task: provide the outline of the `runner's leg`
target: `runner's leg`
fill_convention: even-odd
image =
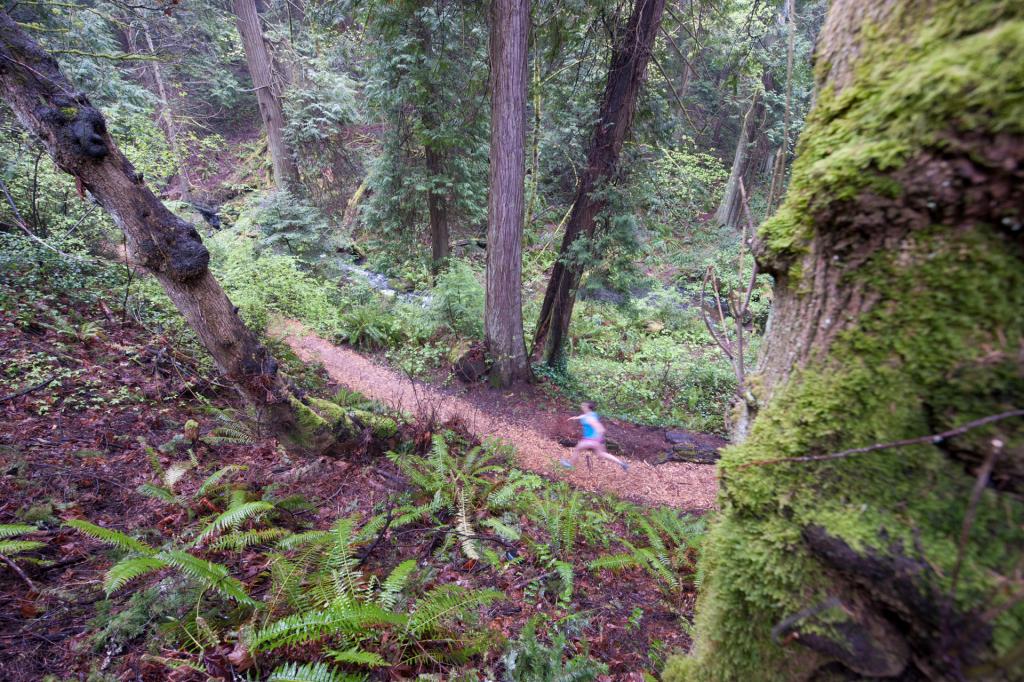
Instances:
[[[595,453],[599,456],[618,465],[625,470],[628,470],[628,464],[622,459],[613,455],[607,451],[604,443],[602,442],[599,447],[595,449]]]

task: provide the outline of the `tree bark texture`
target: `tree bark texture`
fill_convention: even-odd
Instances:
[[[444,176],[445,171],[444,158],[443,154],[434,147],[427,144],[425,150],[426,168],[431,178],[428,196],[428,208],[430,232],[432,261],[431,265],[433,273],[439,271],[450,255],[450,237],[447,194],[442,190],[438,190],[435,186],[435,181]]]
[[[429,177],[427,198],[431,247],[431,271],[435,274],[439,272],[450,255],[450,238],[448,200],[448,192],[440,186],[447,176],[446,159],[443,149],[432,139],[439,131],[441,125],[438,115],[431,108],[439,99],[432,84],[426,83],[427,101],[420,112],[422,126],[425,134],[424,151],[426,167]],[[424,54],[430,57],[432,50],[432,38],[430,30],[421,20],[416,26],[418,37],[423,46]]]
[[[6,13],[0,12],[0,90],[22,124],[40,139],[59,168],[70,174],[108,211],[125,234],[131,258],[154,275],[213,358],[219,369],[259,411],[262,421],[288,444],[317,449],[328,440],[322,439],[315,444],[300,429],[310,424],[309,414],[288,388],[273,357],[241,320],[233,306],[208,268],[209,254],[194,227],[175,216],[160,202],[108,134],[102,114],[63,76],[56,61],[34,42]]]
[[[739,184],[740,179],[746,176],[749,164],[750,148],[757,134],[757,121],[759,109],[760,92],[755,92],[743,118],[732,165],[720,204],[716,211],[714,219],[717,224],[737,228],[743,219],[742,200]]]
[[[546,290],[534,339],[534,349],[544,348],[546,362],[551,365],[561,364],[577,290],[585,265],[572,258],[573,245],[581,238],[592,239],[596,232],[596,218],[606,203],[591,193],[614,180],[621,151],[630,129],[654,42],[665,6],[665,0],[636,0],[626,27],[618,36],[612,51],[607,80],[597,123],[590,142],[586,167],[581,174],[579,185],[560,249],[560,256],[554,267]]]
[[[1020,408],[1024,390],[1024,102],[1024,5],[1004,2],[834,0],[818,46],[816,102],[801,136],[785,201],[758,232],[757,263],[775,277],[774,309],[756,373],[748,382],[761,408],[746,441],[725,451],[720,462],[720,513],[710,529],[701,559],[705,576],[697,612],[697,637],[691,657],[672,660],[664,677],[671,681],[887,679],[916,680],[1024,680],[1024,606],[1019,585],[1024,545],[1024,419],[1010,418],[931,442],[819,462],[795,459],[921,437]]]
[[[486,269],[485,336],[488,352],[493,361],[491,382],[503,386],[531,378],[523,332],[521,292],[521,246],[524,222],[525,164],[525,129],[527,86],[527,55],[529,20],[529,0],[493,0],[491,7],[490,47],[491,89],[490,182]]]
[[[280,188],[289,188],[298,183],[298,172],[296,162],[284,137],[285,122],[282,101],[284,85],[275,73],[273,61],[265,41],[262,25],[254,0],[231,0],[239,32],[242,38],[247,65],[254,85],[258,106],[268,140],[268,147],[271,156],[274,184]]]

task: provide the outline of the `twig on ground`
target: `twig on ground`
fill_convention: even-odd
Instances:
[[[1024,416],[1024,409],[1015,409],[1009,411],[989,416],[969,422],[944,432],[918,437],[850,449],[830,454],[760,460],[746,463],[736,467],[737,470],[757,466],[784,463],[794,463],[828,461],[836,460],[860,454],[895,448],[921,444],[937,444],[943,441],[980,427],[1010,418]]]
[[[389,529],[393,519],[394,505],[390,505],[388,509],[386,518],[383,526],[377,535],[373,543],[366,548],[360,557],[356,567],[361,567],[380,543]]]
[[[2,561],[10,567],[28,586],[32,592],[39,593],[39,591],[34,583],[15,562],[3,554],[0,554],[0,561]]]
[[[47,386],[57,378],[57,375],[53,375],[44,381],[15,393],[0,398],[0,403],[2,403],[31,393],[37,390],[39,390]]]

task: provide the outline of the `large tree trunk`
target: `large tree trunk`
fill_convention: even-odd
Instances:
[[[450,256],[450,241],[447,194],[444,190],[435,189],[435,181],[445,174],[444,157],[436,148],[428,144],[425,149],[426,167],[431,178],[428,196],[428,208],[432,258],[431,265],[432,272],[437,273]]]
[[[521,246],[524,216],[526,83],[529,16],[529,0],[493,0],[491,7],[490,47],[491,89],[490,193],[487,243],[485,336],[488,352],[493,361],[490,378],[494,384],[505,386],[530,377],[523,332],[521,296]]]
[[[426,84],[427,100],[420,113],[421,121],[427,139],[424,144],[426,169],[429,176],[427,197],[431,246],[431,272],[437,274],[450,256],[450,233],[449,226],[448,193],[443,187],[443,180],[447,173],[445,154],[434,139],[439,131],[441,125],[438,115],[431,107],[437,106],[439,99],[432,84]],[[416,25],[417,35],[423,46],[424,54],[430,59],[432,50],[432,37],[430,28],[419,20]]]
[[[274,182],[280,188],[294,187],[299,180],[296,162],[284,137],[284,116],[282,103],[283,83],[275,74],[273,61],[267,48],[261,23],[254,0],[232,0],[232,7],[236,17],[238,30],[242,38],[247,65],[252,78],[261,116],[268,139],[268,147],[271,157]]]
[[[574,305],[576,293],[585,265],[572,257],[573,246],[579,238],[593,238],[596,230],[596,217],[604,207],[605,201],[591,194],[614,178],[622,148],[631,126],[646,69],[665,5],[665,0],[636,0],[626,27],[618,35],[612,52],[607,81],[597,124],[592,136],[585,169],[582,174],[560,251],[560,256],[553,269],[545,295],[534,339],[534,348],[544,347],[546,363],[558,366],[563,360],[563,352]]]
[[[1011,416],[1024,400],[1024,158],[1024,5],[993,0],[971,3],[834,0],[818,45],[818,98],[801,138],[786,201],[761,229],[758,262],[776,278],[773,319],[751,387],[762,406],[747,441],[726,451],[720,463],[720,513],[706,539],[694,656],[671,663],[666,680],[991,679],[1024,680],[1024,606],[1021,577],[1024,548],[1024,419]],[[940,433],[991,416],[999,419],[967,432],[852,456],[798,462],[800,458]]]
[[[40,138],[58,167],[70,174],[108,211],[125,234],[131,258],[154,275],[199,338],[223,374],[259,412],[262,421],[287,444],[310,450],[324,450],[334,439],[327,424],[292,395],[273,358],[241,320],[234,307],[208,269],[209,254],[193,226],[176,217],[160,202],[109,136],[102,114],[65,78],[54,59],[44,51],[5,13],[0,12],[0,91],[23,125]]]

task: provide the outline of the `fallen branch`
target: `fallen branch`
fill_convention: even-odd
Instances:
[[[2,561],[10,567],[28,586],[32,592],[39,593],[39,591],[33,582],[15,562],[3,554],[0,554],[0,561]]]
[[[760,460],[746,463],[736,467],[737,470],[751,467],[782,463],[795,463],[829,461],[841,459],[851,456],[895,448],[921,444],[938,444],[950,438],[961,435],[971,430],[1010,418],[1024,416],[1024,409],[1016,409],[989,416],[972,421],[944,432],[918,437],[850,449],[830,454]]]
[[[2,403],[31,393],[37,390],[39,390],[47,386],[57,378],[57,375],[53,375],[44,381],[15,393],[0,398],[0,403]]]

